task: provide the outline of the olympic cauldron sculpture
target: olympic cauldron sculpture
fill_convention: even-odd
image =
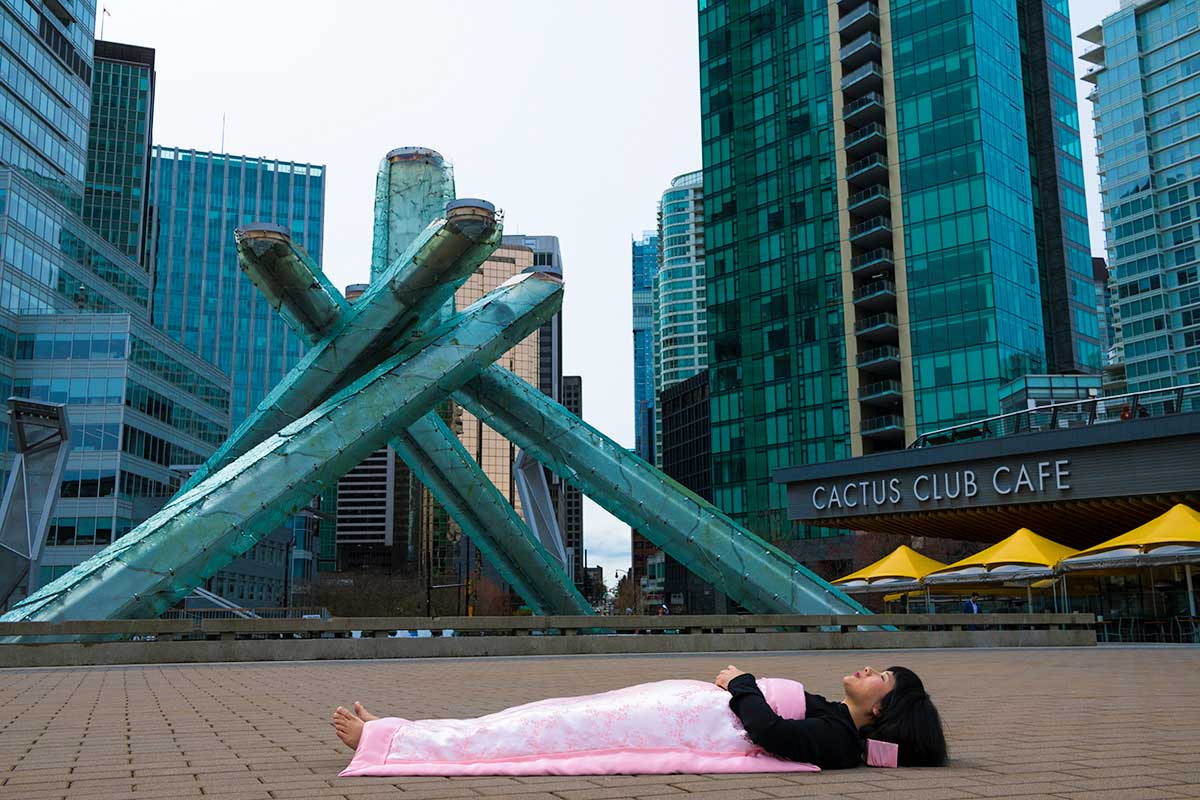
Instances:
[[[242,425],[160,511],[102,551],[14,606],[3,622],[151,617],[162,613],[282,523],[284,519],[379,448],[389,443],[537,614],[592,614],[592,610],[555,560],[474,461],[434,409],[449,397],[745,608],[758,613],[867,613],[859,604],[525,382],[493,362],[555,314],[564,288],[558,275],[534,270],[514,277],[461,312],[453,309],[454,293],[501,242],[502,224],[489,202],[455,199],[451,169],[435,151],[402,147],[383,159],[377,180],[371,284],[351,306],[282,227],[250,224],[236,232],[240,267],[311,349]]]

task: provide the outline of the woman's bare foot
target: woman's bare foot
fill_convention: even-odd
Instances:
[[[378,716],[368,712],[360,702],[356,701],[354,704],[354,714],[364,722],[381,719]]]
[[[357,749],[363,731],[364,721],[340,706],[334,712],[332,721],[339,739],[352,749]]]

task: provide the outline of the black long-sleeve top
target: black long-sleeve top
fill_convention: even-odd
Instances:
[[[730,707],[739,718],[752,741],[769,753],[789,760],[814,764],[822,769],[837,769],[853,767],[862,763],[862,740],[845,704],[830,702],[820,695],[805,692],[806,704],[805,720],[784,719],[772,710],[751,674],[742,674],[730,681],[727,687],[731,694]]]

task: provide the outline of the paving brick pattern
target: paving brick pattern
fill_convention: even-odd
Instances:
[[[848,798],[868,800],[939,800],[957,798],[1063,798],[1084,800],[1200,797],[1200,648],[1106,648],[763,654],[320,662],[0,670],[0,798],[17,800],[203,798],[235,800],[496,798],[500,800],[593,800],[697,795],[693,800],[742,800],[776,798]],[[350,754],[335,738],[328,721],[333,705],[362,700],[372,709],[414,718],[479,715],[543,697],[590,693],[667,677],[709,679],[729,662],[760,675],[803,679],[812,691],[835,695],[842,674],[865,665],[906,664],[921,673],[946,718],[953,758],[951,768],[879,770],[864,767],[818,774],[427,778],[336,778]]]

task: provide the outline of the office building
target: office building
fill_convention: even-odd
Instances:
[[[89,126],[89,140],[83,214],[86,223],[127,257],[140,263],[146,269],[150,268],[146,245],[154,240],[149,234],[152,207],[149,202],[150,148],[153,118],[155,73],[154,49],[96,40],[92,86],[93,102]]]
[[[659,397],[667,388],[707,368],[707,331],[704,270],[703,172],[695,171],[676,177],[661,197],[658,213],[659,264],[652,283],[652,313],[654,374],[655,464],[662,468],[662,415]]]
[[[181,345],[229,374],[231,427],[236,428],[303,355],[307,345],[286,324],[238,267],[234,231],[241,224],[266,221],[287,228],[291,238],[321,264],[325,181],[323,166],[154,145],[151,166],[151,196],[157,216],[157,237],[153,247],[155,280],[151,311],[152,322]],[[267,539],[291,551],[289,589],[306,584],[315,572],[316,523],[310,516],[296,515]],[[236,562],[227,571],[240,568]]]
[[[536,383],[529,381],[544,394],[572,410],[565,400],[563,381],[563,323],[561,310],[539,328],[537,342],[539,368]],[[558,236],[512,234],[503,237],[503,244],[527,247],[533,252],[533,267],[562,276],[564,267]],[[559,526],[564,538],[582,541],[582,515],[576,517],[569,513],[568,506],[575,501],[570,500],[573,489],[557,475],[547,470],[546,475]]]
[[[267,222],[287,228],[294,242],[304,248],[317,264],[321,263],[324,210],[324,166],[167,147],[154,146],[151,187],[159,221],[153,322],[176,340],[232,376],[232,424],[236,427],[297,362],[307,348],[301,338],[291,331],[238,267],[234,232],[237,226],[251,222]]]
[[[1200,153],[1200,31],[1195,0],[1126,2],[1115,12],[1079,37],[1091,46],[1081,57],[1093,65],[1083,79],[1096,86],[1089,97],[1093,105],[1109,271],[1115,286],[1115,325],[1119,325],[1118,351],[1123,361],[1128,392],[1200,382]]]
[[[92,32],[96,11],[95,0],[79,0],[66,5],[59,3],[38,4],[11,0],[0,4],[0,41],[6,51],[4,69],[0,71],[0,86],[4,87],[8,99],[0,108],[0,163],[23,175],[76,215],[81,211],[87,160],[94,44]]]
[[[1114,301],[1115,283],[1103,257],[1093,257],[1093,281],[1095,300],[1099,323],[1100,337],[1105,367],[1121,359],[1119,352],[1119,335],[1120,325]]]
[[[1086,247],[1086,217],[1070,176],[1079,156],[1071,93],[1070,27],[1064,3],[948,0],[901,4],[850,2],[827,6],[720,0],[703,3],[699,13],[707,291],[714,503],[750,529],[803,557],[819,559],[820,537],[842,533],[786,519],[783,485],[770,483],[773,470],[903,447],[922,431],[999,412],[999,387],[1023,374],[1046,372],[1049,354],[1080,369],[1098,369],[1098,336]]]
[[[0,36],[7,59],[0,82],[13,100],[0,109],[0,359],[0,382],[5,394],[66,405],[72,443],[40,562],[31,572],[25,590],[33,591],[119,538],[159,509],[178,488],[186,466],[204,461],[229,433],[229,383],[226,375],[170,340],[150,324],[151,277],[137,258],[143,248],[145,209],[139,203],[137,164],[147,160],[152,95],[141,87],[147,64],[152,74],[153,51],[121,45],[102,45],[93,62],[94,3],[0,4]],[[241,590],[245,597],[277,594],[277,587],[255,572]],[[282,554],[263,546],[259,560],[282,562]],[[116,63],[129,53],[129,74]],[[13,454],[3,453],[5,478]],[[88,153],[104,161],[90,164]]]
[[[652,411],[654,403],[654,376],[652,294],[654,276],[658,269],[658,257],[659,241],[656,233],[647,231],[631,242],[632,286],[632,325],[634,356],[634,412],[635,452],[644,460],[653,463],[653,430],[646,425],[647,419],[653,420]]]
[[[635,453],[648,463],[655,464],[654,395],[653,294],[654,277],[658,270],[659,242],[657,232],[646,231],[631,243],[632,285],[632,326],[634,353],[634,407]],[[649,541],[631,528],[632,569],[634,585],[639,585],[640,578],[645,574],[645,558],[656,549]]]
[[[572,564],[568,572],[581,592],[585,594],[586,584],[586,551],[584,547],[583,494],[581,490],[566,481],[560,481],[563,510],[560,526],[565,547]],[[562,376],[562,405],[578,418],[583,419],[583,382],[581,376]]]
[[[705,500],[712,501],[711,428],[707,371],[701,371],[663,390],[659,397],[662,425],[662,468],[665,473]],[[666,556],[664,563],[664,583],[663,592],[672,613],[726,613],[731,611],[727,598],[708,583],[693,575],[672,557]]]
[[[545,394],[561,404],[562,358],[562,315],[560,311],[538,329],[538,342],[539,366],[536,386]],[[503,236],[502,243],[506,245],[523,246],[532,251],[534,256],[533,267],[563,276],[563,261],[558,237],[550,235],[525,235],[515,234]]]

